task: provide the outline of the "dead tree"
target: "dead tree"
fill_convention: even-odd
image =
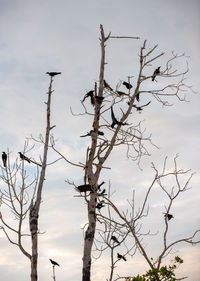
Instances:
[[[111,85],[107,81],[104,74],[105,60],[105,48],[108,41],[113,39],[130,38],[125,36],[111,36],[111,32],[106,36],[102,25],[100,25],[100,37],[101,57],[99,77],[98,83],[95,83],[94,88],[83,97],[82,104],[84,112],[77,114],[72,113],[73,115],[90,116],[92,120],[91,130],[87,129],[82,136],[87,136],[91,138],[91,142],[87,149],[85,163],[75,163],[59,152],[53,140],[51,144],[53,149],[70,164],[84,169],[83,185],[88,185],[92,187],[92,192],[79,195],[86,199],[88,210],[88,222],[84,237],[82,281],[91,281],[91,264],[92,258],[91,253],[94,242],[97,219],[97,213],[96,206],[99,196],[98,187],[102,169],[111,169],[105,166],[105,162],[109,157],[114,148],[124,145],[127,149],[127,157],[140,163],[142,156],[150,155],[148,151],[148,145],[154,145],[151,139],[151,135],[147,135],[145,129],[142,128],[142,122],[135,124],[132,123],[131,117],[139,111],[145,110],[146,106],[150,106],[150,102],[143,104],[139,104],[145,94],[150,98],[154,98],[164,106],[171,105],[169,101],[170,97],[175,97],[181,101],[185,100],[185,91],[192,88],[185,84],[185,76],[188,71],[187,65],[184,71],[179,71],[173,68],[173,64],[177,59],[184,58],[184,54],[180,56],[172,52],[172,56],[160,70],[155,72],[156,67],[152,68],[152,64],[165,53],[154,55],[154,51],[157,49],[157,45],[146,51],[146,39],[140,49],[138,74],[134,83],[134,87],[131,85],[132,81],[132,76],[127,77],[127,81],[117,83],[116,89]],[[154,83],[154,88],[149,90],[148,82]],[[166,83],[157,86],[157,81],[161,79]],[[170,78],[174,82],[169,84]],[[90,108],[86,105],[90,102]],[[121,90],[122,85],[124,87],[122,92]],[[129,37],[135,39],[135,37]]]
[[[21,159],[21,164],[19,164],[17,160],[12,166],[10,163],[8,154],[7,166],[2,167],[2,175],[1,177],[8,189],[1,190],[1,204],[8,207],[14,215],[18,222],[18,224],[16,228],[9,225],[1,212],[0,218],[2,223],[1,228],[4,232],[10,243],[17,245],[23,254],[30,259],[31,265],[31,281],[37,281],[38,277],[37,274],[38,252],[38,236],[39,232],[38,227],[39,214],[42,196],[42,191],[45,179],[47,163],[47,158],[50,136],[50,131],[55,127],[50,125],[51,108],[51,104],[53,76],[50,75],[50,82],[47,94],[48,96],[46,104],[46,128],[45,137],[40,136],[38,140],[37,140],[32,137],[31,139],[43,144],[43,155],[40,160],[41,163],[23,156]],[[28,159],[28,164],[37,166],[37,175],[31,182],[27,182],[28,175],[27,174],[24,162]],[[30,237],[31,251],[29,254],[23,246],[23,237]],[[29,231],[25,233],[22,232],[22,227],[26,222],[26,218],[29,213]],[[13,232],[16,236],[16,241],[10,238],[8,231]],[[21,177],[21,185],[19,189],[17,187],[17,180]],[[24,150],[23,155],[27,153],[27,144]],[[33,185],[32,193],[27,190],[30,190]]]

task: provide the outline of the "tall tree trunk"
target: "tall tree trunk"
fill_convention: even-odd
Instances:
[[[38,226],[39,212],[41,201],[42,191],[43,185],[45,178],[46,167],[47,161],[47,156],[49,141],[50,132],[51,128],[50,123],[50,110],[51,102],[52,86],[53,78],[51,77],[50,83],[48,91],[47,109],[46,124],[46,130],[44,146],[42,165],[37,191],[36,199],[35,202],[32,201],[30,209],[29,219],[31,236],[32,242],[32,248],[31,269],[31,281],[37,281],[37,272],[38,250]]]
[[[90,197],[88,204],[88,225],[87,229],[85,233],[84,241],[83,262],[82,277],[82,281],[90,281],[91,271],[91,253],[94,239],[95,235],[96,225],[96,205],[97,197],[96,192],[91,192]],[[92,139],[89,156],[86,162],[87,170],[86,178],[91,186],[97,191],[98,185],[98,181],[99,175],[101,170],[99,169],[97,173],[93,173],[93,163],[97,146],[97,134],[99,127],[99,123],[101,103],[95,102],[95,111],[93,125],[93,130],[97,133],[92,135]],[[101,97],[103,96],[104,80],[104,76],[105,54],[105,42],[108,38],[107,36],[105,39],[103,27],[104,26],[100,25],[101,37],[101,59],[99,79],[99,85],[98,96]]]

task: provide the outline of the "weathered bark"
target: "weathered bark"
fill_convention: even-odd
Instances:
[[[42,191],[43,185],[45,178],[46,167],[47,161],[47,156],[49,141],[50,132],[51,128],[50,123],[50,108],[51,102],[52,86],[53,78],[51,77],[48,93],[47,110],[46,130],[44,146],[42,165],[37,191],[35,202],[32,201],[30,209],[29,219],[31,236],[32,243],[32,247],[31,268],[31,281],[37,281],[37,271],[38,251],[38,226],[39,212],[41,201]]]
[[[97,196],[95,192],[90,194],[90,199],[88,203],[88,225],[87,229],[85,233],[84,241],[83,262],[82,277],[82,281],[90,281],[91,269],[91,255],[92,247],[94,239],[96,227],[96,206]],[[98,188],[98,180],[99,178],[100,170],[99,168],[98,173],[94,173],[93,168],[93,163],[97,146],[97,138],[99,127],[100,110],[101,106],[101,102],[95,102],[95,111],[93,125],[93,131],[97,133],[92,135],[92,141],[89,156],[86,165],[87,167],[86,178],[91,186]],[[98,96],[101,97],[103,96],[104,81],[104,76],[105,54],[105,42],[109,37],[105,38],[102,24],[100,27],[101,31],[101,61],[100,68],[99,83],[99,87]]]

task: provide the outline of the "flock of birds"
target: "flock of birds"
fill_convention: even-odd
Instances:
[[[99,97],[94,95],[94,90],[92,90],[85,94],[82,102],[84,102],[86,98],[90,98],[91,103],[94,107],[95,103],[95,99],[96,100],[101,103],[103,101],[104,97]],[[113,108],[111,105],[111,115],[112,121],[111,128],[114,128],[115,125],[121,125],[119,126],[129,125],[126,123],[124,123],[117,120],[114,114]],[[93,188],[89,184],[85,184],[77,187],[78,192],[94,192]],[[6,169],[7,165],[7,155],[4,151],[2,154],[2,159],[3,165]],[[29,163],[32,163],[30,159],[20,152],[18,152],[21,160],[25,160]],[[156,77],[156,76],[160,74],[160,67],[158,67],[154,72],[152,76],[152,81],[154,81]],[[169,221],[173,218],[174,218],[172,214],[166,213],[164,213],[164,215],[165,219]],[[60,72],[45,72],[51,77],[53,77],[62,73]],[[123,85],[129,90],[133,87],[130,83],[123,81]],[[150,104],[150,102],[142,106],[140,106],[132,105],[139,111],[141,111],[143,107],[144,107]],[[124,261],[128,261],[127,260],[124,255],[117,253],[117,257],[119,260],[123,259]],[[96,207],[99,211],[102,207],[106,206],[102,203],[105,201],[101,201],[96,206]],[[111,239],[114,243],[120,244],[119,240],[113,235],[112,234]],[[104,87],[109,89],[109,90],[114,92],[112,88],[108,85],[108,84],[104,79]],[[129,95],[125,93],[120,91],[116,91],[116,93],[120,96],[127,96]],[[92,129],[91,131],[84,135],[80,136],[81,137],[91,136],[94,132]],[[51,259],[49,259],[51,263],[54,266],[60,266],[57,262]],[[101,130],[96,133],[101,136],[105,135],[104,134]],[[104,188],[100,193],[101,195],[105,195],[106,190]],[[103,181],[98,187],[99,191],[101,186],[101,185],[105,183]],[[135,100],[139,101],[139,95],[137,95]]]

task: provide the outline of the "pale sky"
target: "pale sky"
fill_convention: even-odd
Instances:
[[[144,40],[147,39],[148,48],[158,44],[158,52],[165,52],[167,59],[172,51],[187,55],[190,70],[187,81],[198,92],[200,87],[199,76],[200,52],[200,2],[196,0],[168,0],[145,0],[141,1],[131,0],[86,0],[82,1],[22,0],[0,0],[0,94],[1,98],[0,117],[0,151],[11,151],[11,158],[17,157],[17,152],[23,150],[24,140],[32,134],[36,137],[44,132],[45,108],[44,102],[49,81],[46,71],[61,71],[62,75],[55,78],[52,111],[52,123],[57,125],[53,133],[58,142],[58,147],[73,161],[83,161],[89,138],[82,140],[79,136],[89,131],[92,120],[88,117],[73,117],[70,112],[70,105],[75,113],[83,112],[80,102],[86,92],[90,90],[98,80],[100,60],[99,35],[99,25],[103,24],[106,34],[111,31],[113,35],[140,36],[141,40],[110,40],[107,44],[105,78],[113,86],[130,75],[135,75],[138,69],[138,54]],[[109,180],[115,193],[113,200],[123,211],[128,207],[126,199],[130,198],[134,187],[139,202],[153,177],[151,166],[152,161],[159,167],[167,155],[171,164],[174,156],[179,153],[179,168],[190,169],[196,173],[190,185],[191,189],[178,198],[173,208],[175,218],[170,225],[169,239],[179,239],[193,233],[200,225],[199,189],[200,171],[200,147],[199,142],[200,102],[199,95],[188,92],[186,104],[172,99],[174,106],[164,108],[154,99],[149,107],[140,114],[135,115],[136,121],[144,120],[143,126],[152,137],[153,142],[161,149],[150,148],[151,156],[141,160],[142,172],[134,161],[128,160],[122,150],[115,151],[107,163],[112,169],[103,173],[101,179],[106,181],[105,188],[108,188]],[[68,179],[73,180],[77,185],[83,183],[83,171],[68,165],[61,161],[47,169],[47,179],[44,186],[39,226],[40,232],[45,232],[39,239],[39,280],[51,280],[52,270],[49,260],[50,257],[61,265],[56,272],[58,281],[81,281],[81,273],[83,242],[82,227],[87,221],[86,204],[79,198],[74,197],[77,193],[64,181]],[[30,269],[29,262],[14,245],[10,245],[0,231],[0,281],[29,281]],[[179,271],[180,276],[188,276],[188,281],[200,281],[200,252],[199,247],[181,243],[173,252],[183,258],[184,262]],[[162,212],[167,201],[155,189],[150,202],[151,213],[144,227],[162,232],[163,221]],[[148,267],[142,256],[136,256],[123,263],[117,263],[116,274],[125,275],[143,273]],[[109,270],[109,254],[105,253],[102,258],[93,264],[92,271],[94,281],[105,281]],[[145,244],[148,251],[154,255],[159,251],[158,237],[146,238]],[[164,64],[164,58],[154,64],[151,68]],[[55,154],[49,154],[49,160],[55,159]],[[34,170],[27,166],[29,173]],[[37,158],[33,151],[31,156]],[[1,181],[0,187],[5,188]],[[145,96],[144,101],[148,100]]]

